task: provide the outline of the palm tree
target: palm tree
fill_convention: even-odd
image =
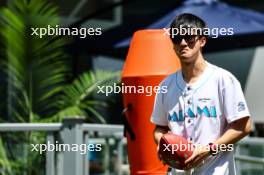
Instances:
[[[57,8],[43,0],[16,0],[7,8],[1,9],[0,16],[0,33],[2,49],[0,55],[1,62],[0,67],[2,71],[0,81],[5,82],[6,86],[0,90],[8,93],[2,93],[0,109],[2,108],[0,115],[2,122],[19,122],[23,123],[46,122],[57,122],[67,117],[83,117],[90,121],[106,123],[104,117],[98,112],[97,108],[106,106],[107,104],[94,98],[97,94],[96,93],[98,86],[118,81],[118,73],[100,71],[96,72],[89,71],[84,73],[70,83],[67,77],[71,77],[67,56],[63,50],[67,39],[60,36],[44,36],[41,38],[36,35],[32,35],[32,28],[43,28],[49,26],[55,26],[59,24],[59,20]],[[18,165],[8,161],[8,157],[11,151],[5,152],[5,146],[0,137],[0,167],[6,167],[4,175],[10,172],[15,175],[15,171],[11,171],[10,167]],[[20,168],[27,164],[28,167],[27,174],[36,173],[38,166],[31,166],[33,160],[29,158],[21,161],[24,163]],[[31,143],[37,139],[43,139],[43,137],[29,132],[23,140],[28,143]],[[12,133],[12,138],[7,137],[4,139],[15,141],[14,137],[21,139],[21,135],[15,137]],[[4,170],[0,168],[0,173]],[[25,153],[28,155],[33,153]]]

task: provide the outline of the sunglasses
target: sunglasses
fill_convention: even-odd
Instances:
[[[177,35],[173,37],[172,40],[174,44],[180,44],[183,38],[188,44],[189,44],[196,41],[196,39],[197,35]]]

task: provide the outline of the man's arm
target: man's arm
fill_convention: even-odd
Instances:
[[[169,127],[168,126],[164,126],[156,125],[155,129],[154,130],[154,134],[153,132],[154,136],[154,139],[156,144],[158,145],[161,138],[163,134],[167,133],[169,131]]]
[[[214,142],[214,143],[219,145],[224,144],[233,144],[237,142],[244,137],[250,133],[252,129],[251,128],[251,121],[249,117],[244,117],[229,124],[229,126],[225,133],[218,139],[215,141]]]
[[[225,132],[220,138],[213,142],[214,143],[219,145],[224,144],[226,145],[235,143],[247,135],[251,132],[251,121],[249,117],[245,117],[240,119],[239,119],[231,123],[230,123],[228,128]],[[195,167],[201,163],[202,161],[203,160],[210,155],[209,152],[209,151],[204,145],[204,149],[195,150],[190,158],[185,161],[186,165],[187,163],[188,165],[187,169],[194,167]]]

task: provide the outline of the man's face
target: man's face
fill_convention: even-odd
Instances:
[[[180,58],[181,62],[190,63],[195,61],[201,51],[201,48],[205,45],[206,41],[206,38],[204,37],[200,37],[193,35],[195,36],[188,36],[179,38],[177,42],[174,42],[174,49],[178,57]]]

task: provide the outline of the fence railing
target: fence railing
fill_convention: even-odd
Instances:
[[[264,171],[264,138],[254,137],[246,137],[237,143],[236,146],[235,153],[236,167],[238,175],[246,174],[259,175],[257,174],[262,175]]]
[[[110,161],[110,145],[109,143],[110,139],[114,139],[117,144],[117,160],[118,170],[117,175],[123,174],[124,167],[129,167],[124,165],[123,152],[123,147],[126,142],[123,136],[123,125],[84,124],[82,119],[67,119],[60,123],[4,123],[0,124],[0,132],[14,132],[37,131],[46,131],[47,133],[46,142],[52,144],[56,143],[56,138],[59,137],[61,143],[68,144],[78,144],[76,145],[86,144],[90,141],[99,142],[95,138],[91,138],[91,133],[97,133],[97,138],[104,138],[104,155],[103,159],[104,167],[104,174],[109,175]],[[70,151],[59,152],[53,151],[46,151],[46,175],[89,175],[89,150],[86,154],[82,154],[78,151],[74,152]],[[243,153],[242,148],[246,146],[262,146],[262,148],[264,153],[264,138],[254,138],[248,137],[243,139],[236,144],[235,158],[239,175],[243,169],[240,163],[244,163],[257,164],[263,166],[264,171],[264,157],[251,156],[251,155]]]
[[[123,125],[115,125],[93,124],[86,124],[80,119],[67,119],[60,123],[4,123],[0,124],[0,132],[14,132],[37,131],[47,131],[46,143],[57,145],[56,138],[59,137],[60,143],[71,145],[71,144],[80,145],[86,144],[93,139],[88,137],[92,133],[96,132],[99,137],[104,138],[106,143],[104,146],[104,154],[103,161],[105,169],[104,174],[106,175],[110,174],[109,170],[110,164],[110,148],[108,143],[110,138],[114,138],[118,142],[117,155],[118,165],[119,165],[117,174],[121,175],[123,170],[122,168],[123,162],[123,147],[124,143],[123,132]],[[89,151],[85,154],[81,154],[80,150],[76,151],[65,151],[61,152],[51,151],[46,151],[46,175],[89,175]]]

